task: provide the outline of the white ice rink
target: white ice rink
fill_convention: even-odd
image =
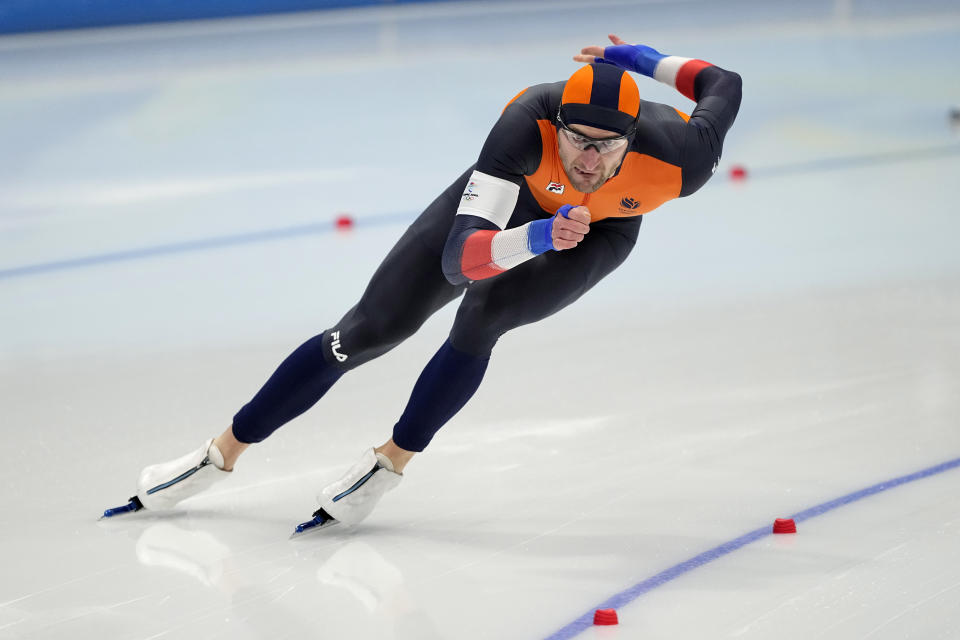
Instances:
[[[947,116],[960,102],[960,5],[946,2],[596,2],[449,4],[0,38],[0,638],[231,638],[439,639],[960,638],[960,467],[912,475],[960,459],[960,144]],[[570,309],[502,338],[478,395],[409,467],[404,481],[360,528],[338,527],[290,541],[287,535],[315,509],[315,494],[369,447],[386,439],[422,367],[446,337],[455,303],[395,351],[343,378],[317,407],[244,455],[230,481],[172,513],[143,513],[98,523],[98,514],[127,500],[142,466],[181,455],[221,431],[291,349],[334,322],[355,302],[380,259],[420,209],[471,163],[504,103],[526,85],[566,78],[576,67],[569,57],[612,32],[672,54],[709,60],[744,76],[744,102],[716,176],[700,193],[646,215],[637,247],[627,263]],[[637,79],[645,96],[689,110],[693,103],[647,78]],[[798,517],[796,535],[766,535],[774,520],[832,505]],[[620,625],[592,628],[592,612],[615,605]],[[357,218],[353,232],[336,232],[331,221],[344,211]],[[727,177],[737,163],[750,172],[743,183]]]

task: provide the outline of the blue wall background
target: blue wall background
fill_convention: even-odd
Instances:
[[[157,22],[254,15],[367,6],[386,6],[427,2],[444,2],[450,0],[0,0],[0,34],[96,27]]]

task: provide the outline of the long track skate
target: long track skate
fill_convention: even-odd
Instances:
[[[138,496],[132,496],[126,505],[106,509],[103,514],[99,519],[109,518],[128,513],[132,513],[144,509],[143,505]]]
[[[328,528],[340,522],[331,516],[321,507],[312,514],[312,519],[298,525],[290,537],[292,539],[300,536],[307,532]]]

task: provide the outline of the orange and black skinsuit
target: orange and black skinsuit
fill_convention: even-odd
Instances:
[[[596,192],[587,194],[576,191],[567,180],[558,156],[556,117],[564,82],[536,85],[521,93],[507,108],[487,139],[477,164],[478,170],[522,183],[521,193],[526,197],[528,206],[536,204],[549,216],[564,204],[589,206],[593,223],[608,218],[632,218],[651,211],[671,199],[690,195],[706,183],[717,167],[725,134],[739,109],[740,76],[711,65],[703,69],[697,79],[705,96],[689,116],[670,106],[641,100],[636,130],[619,171]],[[563,193],[548,186],[557,184],[564,186]]]
[[[723,139],[740,105],[740,76],[701,61],[666,56],[644,47],[644,58],[630,69],[672,84],[698,104],[689,117],[670,106],[640,100],[634,133],[619,171],[593,194],[578,193],[568,180],[557,153],[557,115],[566,82],[531,86],[510,102],[488,136],[476,164],[455,180],[413,223],[382,262],[359,301],[336,325],[303,344],[285,361],[258,394],[234,419],[234,435],[243,442],[257,442],[314,404],[343,373],[385,353],[414,333],[432,313],[464,293],[449,338],[425,368],[392,435],[398,447],[421,452],[438,429],[467,402],[479,385],[495,342],[508,330],[543,319],[573,302],[623,262],[634,246],[643,215],[671,199],[692,194],[710,178],[720,159]],[[502,229],[486,218],[457,213],[474,170],[519,186],[519,193],[505,230],[550,217],[564,204],[588,206],[592,217],[590,231],[575,249],[547,251],[511,268],[501,269],[482,256],[489,239],[474,243],[482,248],[470,250],[471,238],[488,238]]]

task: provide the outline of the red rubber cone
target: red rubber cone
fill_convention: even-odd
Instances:
[[[796,533],[797,531],[795,521],[792,519],[783,519],[779,518],[774,521],[773,530],[773,534],[781,534]]]
[[[594,625],[618,625],[618,616],[615,609],[599,609],[595,611],[594,618]]]
[[[338,230],[351,230],[354,225],[354,219],[350,214],[344,213],[338,215],[335,220],[335,225]]]
[[[744,181],[747,177],[747,171],[745,167],[741,165],[734,165],[730,170],[730,179],[737,181]]]

